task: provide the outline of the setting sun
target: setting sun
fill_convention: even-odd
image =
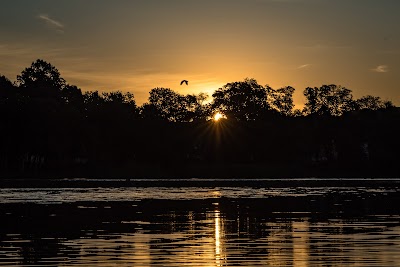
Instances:
[[[217,112],[214,116],[214,121],[218,121],[222,118],[224,118],[226,117],[222,114],[218,112],[218,114]]]

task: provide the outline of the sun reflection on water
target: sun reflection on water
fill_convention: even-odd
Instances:
[[[223,253],[223,235],[224,237],[223,231],[224,231],[219,209],[218,210],[218,205],[216,205],[216,209],[214,212],[215,235],[214,237],[215,239],[215,262],[216,266],[223,266],[225,261],[225,256]]]
[[[294,267],[313,266],[397,266],[400,261],[400,212],[397,206],[389,206],[384,215],[377,208],[398,199],[399,189],[361,188],[222,188],[190,188],[170,189],[166,188],[73,189],[66,189],[69,195],[64,204],[53,204],[63,194],[62,190],[46,189],[3,189],[3,198],[10,203],[0,202],[0,216],[5,221],[0,228],[0,266],[41,266],[45,265],[62,266],[136,266],[140,267],[161,266],[209,266],[290,266]],[[131,199],[131,201],[96,201],[71,203],[76,199],[89,199],[102,191],[104,197],[115,189],[120,196],[113,195],[111,199]],[[312,206],[315,199],[328,203],[342,201],[346,208],[328,212],[324,205]],[[348,213],[349,208],[356,208],[368,204],[368,210],[352,214]],[[376,205],[364,202],[361,197],[375,195]],[[34,204],[27,204],[20,199],[26,193]],[[142,201],[132,201],[133,194],[142,196]],[[276,196],[284,200],[284,206],[277,205]],[[319,197],[325,192],[329,192],[329,197]],[[182,199],[183,194],[192,199]],[[168,199],[153,199],[162,196]],[[43,224],[49,229],[44,230]],[[341,212],[347,212],[343,217]],[[32,225],[41,227],[35,229]]]

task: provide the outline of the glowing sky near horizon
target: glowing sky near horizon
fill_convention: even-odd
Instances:
[[[205,92],[210,94],[224,84],[250,77],[255,78],[262,85],[268,84],[274,88],[289,85],[296,88],[295,103],[300,106],[304,101],[302,94],[305,87],[334,83],[352,89],[355,97],[372,94],[400,105],[400,4],[399,0],[148,0],[34,0],[2,0],[0,12],[0,73],[12,80],[25,68],[38,58],[46,60],[56,66],[68,83],[79,86],[83,91],[92,90],[109,91],[113,90],[132,91],[139,105],[147,100],[149,91],[155,87],[167,87],[184,94]],[[189,79],[189,86],[179,86],[181,79]]]

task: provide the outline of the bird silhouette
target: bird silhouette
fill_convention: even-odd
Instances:
[[[186,80],[182,80],[180,83],[181,86],[183,83],[187,83],[185,84],[188,85],[188,81]]]

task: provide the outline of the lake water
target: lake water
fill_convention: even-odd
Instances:
[[[400,188],[398,181],[384,185],[334,186],[289,186],[269,186],[268,182],[249,187],[154,187],[143,187],[89,188],[85,187],[63,188],[0,188],[0,266],[381,266],[400,266]]]

